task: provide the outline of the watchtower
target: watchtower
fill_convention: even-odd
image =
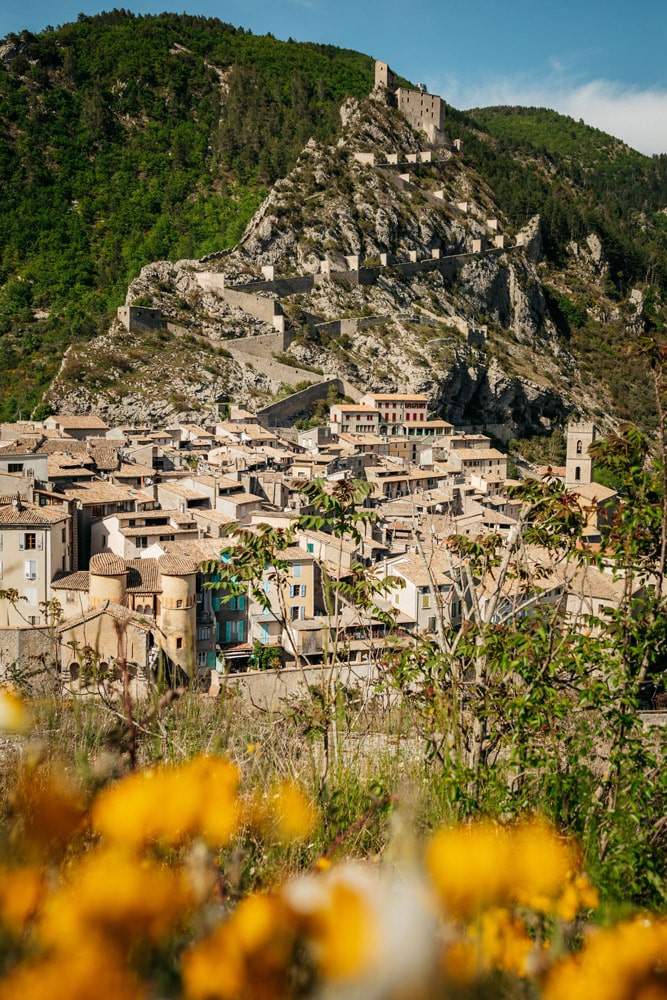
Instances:
[[[381,86],[393,92],[395,84],[394,74],[387,63],[377,60],[375,61],[375,86]]]
[[[592,422],[568,423],[567,432],[567,444],[565,486],[574,487],[593,483],[593,458],[589,454],[589,447],[596,439],[598,435],[597,429]]]
[[[172,662],[187,674],[193,667],[196,633],[196,564],[194,559],[167,554],[161,556],[158,561],[162,593],[158,620],[164,649]]]

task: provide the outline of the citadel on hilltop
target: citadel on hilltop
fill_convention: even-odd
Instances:
[[[384,88],[395,101],[395,105],[413,127],[425,133],[432,144],[439,144],[445,141],[445,124],[446,104],[440,96],[428,94],[422,85],[416,90],[396,86],[394,74],[387,63],[378,60],[375,64],[375,87]]]

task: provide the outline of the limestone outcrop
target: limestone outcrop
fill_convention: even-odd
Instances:
[[[97,413],[106,418],[160,422],[173,418],[199,419],[214,411],[216,400],[232,398],[254,409],[294,384],[339,375],[361,389],[427,392],[434,412],[454,422],[505,425],[515,437],[566,419],[567,412],[607,406],[603,391],[585,386],[569,353],[568,342],[550,314],[539,215],[516,231],[482,180],[454,149],[441,145],[429,148],[398,112],[378,101],[347,100],[341,108],[342,132],[335,147],[309,141],[291,174],[276,184],[248,226],[237,247],[197,260],[156,262],[146,266],[128,288],[126,304],[149,304],[162,310],[167,329],[151,334],[129,334],[116,323],[92,345],[97,370],[91,373],[73,349],[47,398],[56,408]],[[243,308],[243,294],[226,302],[222,287],[277,299],[285,322],[285,339],[274,352],[244,350],[244,341],[271,334],[272,324]],[[584,247],[592,268],[605,267],[592,236]]]

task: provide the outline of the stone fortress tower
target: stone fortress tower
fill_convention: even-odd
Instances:
[[[375,87],[385,89],[399,110],[414,128],[425,133],[431,144],[442,144],[446,141],[445,128],[446,102],[440,96],[428,94],[425,87],[421,86],[415,90],[395,86],[395,77],[388,64],[378,60],[375,64]]]
[[[158,624],[161,634],[158,640],[168,654],[173,663],[188,674],[196,670],[196,663],[192,663],[196,634],[196,564],[193,559],[172,555],[162,555],[158,561],[162,592],[158,617]]]
[[[596,440],[598,434],[597,429],[592,422],[568,423],[567,432],[567,444],[565,486],[574,487],[591,484],[593,480],[593,459],[588,453],[589,446]]]
[[[108,601],[121,605],[126,605],[127,578],[128,572],[125,560],[113,552],[109,551],[92,556],[89,567],[89,606],[93,607]]]

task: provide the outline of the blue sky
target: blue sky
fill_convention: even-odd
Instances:
[[[141,0],[118,4],[139,13],[158,13],[165,9],[214,16],[257,33],[272,32],[277,38],[316,41],[357,49],[389,62],[393,69],[414,82],[422,82],[458,108],[494,104],[524,104],[550,107],[608,131],[645,153],[667,152],[667,3],[663,0],[636,0],[632,4],[618,0],[426,0],[417,3],[406,0],[247,0],[187,0],[187,5]],[[3,0],[0,9],[0,36],[27,28],[33,31],[75,20],[79,12],[91,14],[114,5],[81,0],[31,0]]]

